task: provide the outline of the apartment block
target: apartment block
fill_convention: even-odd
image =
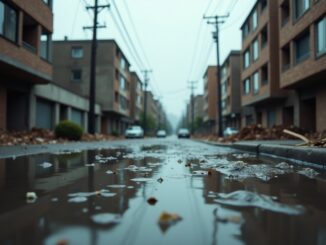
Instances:
[[[278,0],[279,14],[279,27],[280,31],[279,38],[279,51],[280,87],[284,89],[291,90],[293,95],[292,103],[285,108],[287,112],[287,121],[309,131],[321,131],[326,130],[326,86],[325,82],[326,72],[326,1],[322,0]]]
[[[143,85],[141,81],[136,72],[131,72],[131,93],[130,98],[131,102],[130,115],[132,119],[134,124],[140,124],[141,116],[143,112],[144,103],[143,98]]]
[[[146,108],[147,116],[147,124],[148,122],[147,129],[147,133],[152,134],[154,134],[156,129],[158,125],[159,117],[157,100],[155,100],[153,93],[150,91],[144,91],[144,95],[146,92],[147,100],[147,104]],[[153,119],[153,123],[156,125],[149,125],[149,121],[152,121],[149,119]]]
[[[240,62],[241,58],[240,51],[231,51],[221,66],[221,90],[222,108],[223,124],[223,128],[229,127],[240,128],[241,126],[241,71]]]
[[[35,116],[41,117],[33,111],[33,103],[31,103],[33,86],[39,84],[49,84],[52,80],[51,49],[51,38],[53,22],[52,5],[51,1],[37,0],[30,0],[27,4],[25,0],[14,0],[8,1],[0,0],[0,84],[0,129],[13,130],[25,130],[34,127]]]
[[[283,123],[283,106],[287,97],[287,92],[281,89],[280,85],[279,66],[279,54],[278,50],[279,44],[279,34],[278,1],[257,0],[257,1],[241,28],[242,32],[241,69],[241,83],[242,96],[241,103],[244,108],[242,118],[243,125],[247,125],[251,123],[256,123],[270,127],[274,125]]]
[[[215,66],[208,66],[208,67],[205,72],[203,77],[204,83],[204,104],[203,108],[204,112],[203,121],[205,125],[206,132],[204,133],[210,133],[214,134],[217,133],[217,129],[216,125],[217,119],[217,105],[218,101],[217,92],[217,83],[218,85],[217,76],[217,67]]]
[[[100,121],[102,133],[117,133],[122,134],[128,126],[132,123],[131,114],[131,74],[129,69],[130,65],[126,57],[118,45],[114,40],[99,40],[97,47],[96,91],[96,101],[101,107],[102,113]],[[68,90],[87,98],[89,96],[90,74],[91,41],[87,40],[65,40],[61,41],[54,41],[53,45],[54,83]]]

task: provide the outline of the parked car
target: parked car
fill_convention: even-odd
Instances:
[[[159,138],[165,138],[167,135],[165,130],[158,130],[156,136]]]
[[[238,133],[239,132],[236,128],[228,127],[224,130],[223,134],[225,138],[226,137],[231,136]]]
[[[179,128],[178,134],[178,138],[190,138],[190,134],[189,130],[185,128],[181,128],[180,130]]]
[[[130,126],[130,128],[129,126],[125,132],[125,138],[142,138],[144,137],[144,133],[143,129],[139,126]]]

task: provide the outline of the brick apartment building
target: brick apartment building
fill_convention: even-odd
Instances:
[[[283,123],[283,118],[282,111],[284,102],[286,99],[287,93],[280,88],[279,69],[279,54],[278,50],[279,42],[279,27],[278,8],[279,6],[277,1],[258,0],[251,11],[241,28],[242,32],[242,55],[241,64],[242,70],[241,74],[242,86],[242,106],[244,107],[242,117],[242,125],[247,125],[253,123],[258,123],[264,126],[270,127],[274,125]]]
[[[33,112],[33,103],[31,103],[31,93],[32,89],[35,84],[47,84],[51,82],[52,78],[52,66],[49,61],[51,54],[50,45],[53,22],[53,18],[50,1],[34,0],[30,0],[28,4],[23,0],[1,1],[0,2],[0,106],[0,129],[17,130],[25,130],[34,126],[35,116]]]
[[[88,100],[85,98],[54,84],[52,75],[52,42],[51,38],[53,22],[52,5],[52,1],[38,0],[30,0],[27,5],[26,1],[15,0],[11,1],[0,1],[0,73],[1,77],[0,88],[0,129],[13,130],[27,130],[35,127],[40,128],[53,129],[61,120],[72,120],[87,129],[87,122]],[[96,113],[100,115],[100,107],[96,104]]]
[[[131,72],[131,94],[130,98],[131,102],[131,106],[130,111],[131,111],[130,115],[132,119],[134,124],[140,124],[141,119],[141,115],[143,112],[144,103],[143,100],[143,85],[141,81],[136,72]]]
[[[205,72],[203,77],[204,83],[204,105],[203,109],[204,111],[203,122],[205,126],[206,133],[213,133],[213,134],[217,133],[217,129],[216,125],[217,119],[217,105],[218,101],[217,94],[217,67],[215,66],[208,66],[207,70]]]
[[[284,109],[285,114],[288,116],[284,118],[287,124],[293,124],[307,130],[320,132],[326,129],[326,85],[325,81],[326,75],[326,1],[322,0],[278,0],[279,14],[279,27],[280,31],[279,42],[279,52],[280,60],[279,64],[280,76],[280,87],[288,90],[292,90],[291,103],[288,103]]]
[[[221,66],[221,86],[222,108],[223,124],[223,128],[230,127],[241,128],[241,94],[240,89],[241,85],[240,72],[241,69],[240,64],[240,51],[231,51],[224,62]]]
[[[129,68],[129,63],[125,56],[118,45],[114,40],[99,40],[97,48],[96,94],[96,102],[101,106],[102,116],[97,118],[98,124],[101,124],[101,133],[116,133],[123,134],[127,126],[133,122],[130,117],[131,109],[131,74]],[[61,41],[54,41],[53,44],[54,83],[66,89],[82,96],[88,97],[89,93],[89,83],[91,45],[91,41],[87,40],[65,40]]]

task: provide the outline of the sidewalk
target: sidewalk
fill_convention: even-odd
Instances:
[[[258,154],[268,155],[293,160],[299,161],[303,163],[307,163],[315,165],[319,167],[326,168],[326,148],[310,147],[296,146],[303,141],[293,140],[278,140],[256,141],[241,141],[233,143],[222,143],[206,141],[199,140],[202,142],[212,145],[223,147],[229,147],[240,150],[252,152]]]

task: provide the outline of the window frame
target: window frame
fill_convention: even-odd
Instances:
[[[310,29],[306,29],[306,30],[302,32],[299,36],[295,38],[294,43],[294,53],[293,51],[294,59],[294,63],[295,65],[299,64],[303,62],[311,57],[311,53],[312,49],[311,44],[311,38]],[[298,43],[297,45],[298,40],[302,39],[307,35],[308,35],[309,53],[309,54],[302,55],[298,60],[297,56],[297,49]]]
[[[82,82],[82,69],[78,69],[79,68],[75,69],[72,69],[71,72],[71,81],[74,82]],[[75,79],[75,72],[80,72],[80,79]]]
[[[305,15],[306,12],[311,8],[311,4],[310,0],[297,0],[292,0],[293,6],[293,20],[296,21],[298,20]],[[303,1],[303,3],[304,5],[305,1],[309,2],[308,3],[308,8],[303,11],[303,12],[298,15],[297,11],[297,7],[298,1]]]
[[[253,89],[253,93],[256,94],[258,94],[260,89],[260,84],[259,75],[259,71],[256,71],[252,76]],[[256,87],[257,84],[257,89]],[[257,77],[257,81],[256,79]]]
[[[16,44],[17,44],[18,40],[18,32],[19,20],[18,11],[6,2],[0,0],[0,4],[1,2],[3,5],[3,18],[2,29],[2,33],[0,33],[0,37],[1,37],[7,40]],[[15,14],[15,29],[14,38],[9,37],[7,30],[7,20],[9,19],[8,14],[9,11],[13,11]]]

